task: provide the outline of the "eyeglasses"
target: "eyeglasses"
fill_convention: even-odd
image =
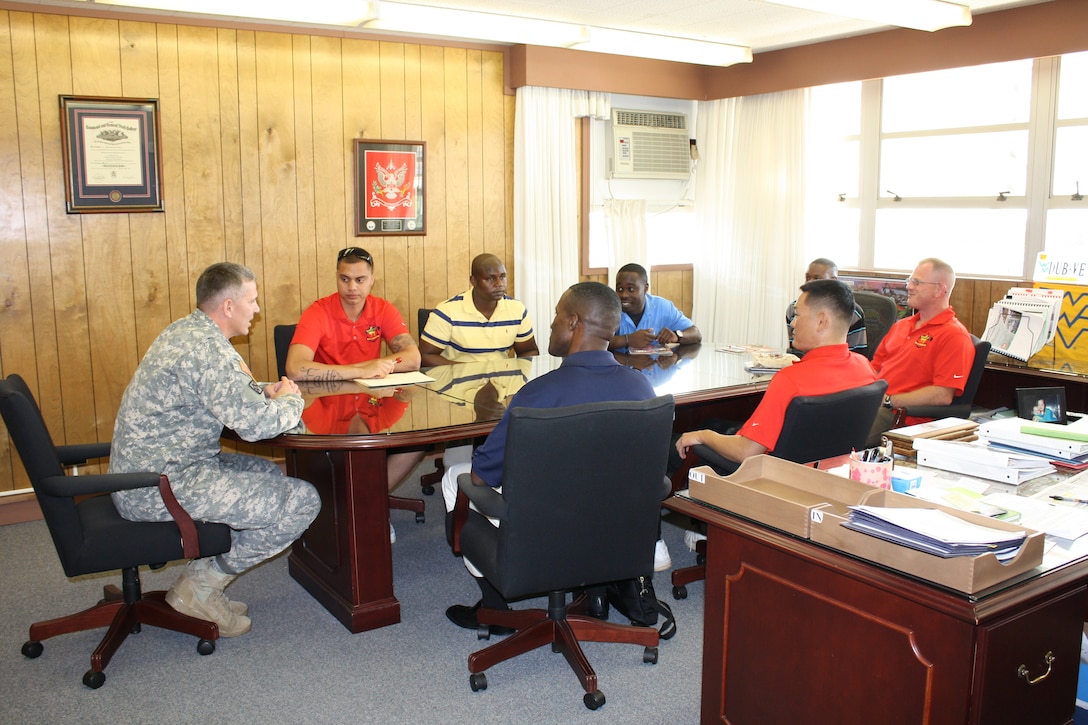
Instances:
[[[337,256],[337,263],[347,257],[352,256],[364,261],[373,266],[373,260],[370,254],[364,249],[356,247],[351,247],[340,250]]]
[[[936,285],[940,285],[942,282],[929,282],[917,279],[912,277],[906,280],[906,285],[912,285],[916,286],[929,284]]]

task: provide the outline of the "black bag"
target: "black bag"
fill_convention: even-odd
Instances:
[[[676,634],[675,618],[670,606],[656,597],[653,585],[652,578],[641,576],[636,578],[608,583],[606,589],[607,601],[620,613],[629,619],[634,626],[655,626],[660,616],[663,620],[659,632],[660,638],[668,640]]]

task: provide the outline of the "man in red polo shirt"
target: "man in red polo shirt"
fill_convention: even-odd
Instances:
[[[937,258],[927,258],[920,262],[907,282],[908,304],[916,310],[915,314],[898,322],[890,328],[873,357],[872,365],[878,376],[888,382],[887,395],[871,431],[870,442],[879,441],[879,436],[894,424],[896,408],[917,405],[948,405],[955,396],[962,393],[974,360],[974,346],[969,332],[957,319],[948,301],[955,283],[955,274],[951,266]],[[902,425],[924,422],[929,419],[907,417]]]
[[[748,457],[774,451],[781,430],[787,407],[794,397],[828,394],[866,385],[875,381],[874,372],[866,358],[849,350],[846,337],[854,316],[854,300],[851,290],[839,280],[819,279],[802,285],[793,322],[795,348],[807,352],[801,360],[775,374],[756,410],[736,434],[722,434],[709,429],[684,433],[676,442],[676,449],[682,459],[692,445],[705,444],[726,458],[738,464]]]

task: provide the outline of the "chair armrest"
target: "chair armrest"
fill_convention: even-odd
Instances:
[[[934,418],[933,419],[949,417],[955,415],[954,410],[958,406],[954,404],[948,405],[925,405],[909,406],[897,409],[897,412],[902,411],[902,417]]]
[[[723,475],[727,475],[737,470],[739,464],[719,454],[709,446],[704,444],[697,444],[691,449],[702,462],[710,466]]]
[[[183,549],[183,556],[187,559],[195,559],[200,558],[200,547],[198,534],[193,520],[176,499],[166,475],[160,475],[158,486],[161,496],[168,511],[174,519],[179,531]]]
[[[179,529],[184,558],[200,558],[199,539],[194,521],[178,502],[171,489],[166,475],[150,472],[100,474],[81,476],[56,476],[43,479],[39,484],[45,494],[62,497],[70,497],[101,494],[157,486],[166,507]]]
[[[507,512],[507,505],[501,494],[489,485],[479,486],[473,483],[469,472],[458,476],[458,484],[459,490],[464,492],[467,497],[480,513],[486,516],[500,519],[504,519]]]
[[[117,491],[151,487],[158,485],[160,474],[153,472],[135,472],[131,473],[98,474],[74,476],[54,476],[43,479],[39,484],[45,494],[53,496],[66,497],[110,493]]]
[[[673,485],[671,480],[668,476],[664,476],[662,486],[660,494],[660,499],[663,500],[667,498],[672,495],[673,491]]]
[[[56,452],[63,466],[71,466],[85,463],[89,460],[100,458],[106,458],[110,456],[110,442],[96,442],[92,443],[56,446]]]

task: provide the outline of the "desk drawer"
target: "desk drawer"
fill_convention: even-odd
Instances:
[[[1080,635],[1082,630],[1088,590],[1080,587],[1045,603],[981,628],[977,646],[972,701],[977,704],[971,718],[971,723],[1021,723],[1036,725],[1071,722],[1075,706],[1077,679],[1079,672]]]

